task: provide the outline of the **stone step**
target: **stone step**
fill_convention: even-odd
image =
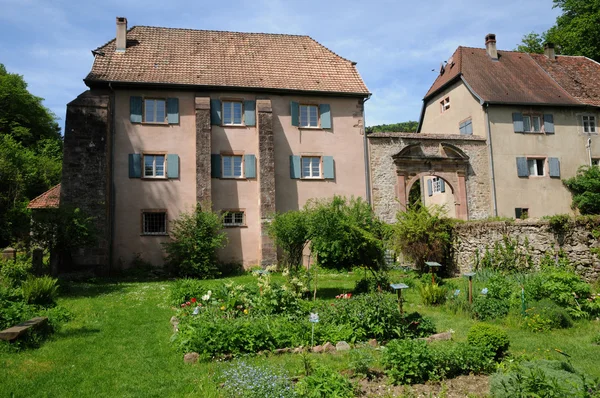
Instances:
[[[0,332],[0,339],[7,341],[11,341],[15,339],[21,335],[27,330],[47,322],[48,318],[46,317],[36,317],[7,329]]]

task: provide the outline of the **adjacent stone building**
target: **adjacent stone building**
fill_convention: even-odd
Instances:
[[[486,48],[459,47],[442,67],[434,83],[425,95],[417,134],[370,134],[370,140],[373,196],[375,211],[387,221],[393,219],[392,214],[405,206],[416,180],[420,180],[421,196],[424,203],[445,205],[449,215],[462,219],[481,219],[493,216],[524,218],[571,212],[571,196],[561,180],[575,175],[581,165],[599,164],[600,158],[600,141],[598,137],[598,122],[600,103],[600,64],[588,58],[556,55],[552,44],[546,45],[545,55],[496,50],[496,35],[490,34],[485,37]],[[447,148],[454,148],[455,155],[448,155]]]
[[[227,247],[219,253],[221,261],[242,263],[245,267],[276,262],[276,250],[266,234],[266,227],[274,213],[301,208],[308,199],[338,195],[368,197],[363,104],[370,94],[352,62],[339,56],[307,36],[209,31],[136,26],[128,30],[126,18],[117,18],[117,37],[93,51],[95,58],[92,69],[84,81],[89,89],[68,105],[65,133],[65,149],[61,202],[78,205],[95,218],[100,237],[98,247],[79,252],[79,261],[106,272],[116,268],[126,268],[138,252],[145,261],[158,265],[164,262],[163,242],[167,242],[170,222],[196,205],[211,202],[214,209],[223,212],[228,240]]]

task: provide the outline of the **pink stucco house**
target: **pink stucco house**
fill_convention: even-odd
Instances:
[[[95,217],[100,239],[97,246],[76,253],[75,261],[103,272],[118,268],[126,268],[137,253],[145,260],[160,267],[164,256],[161,243],[169,239],[169,223],[198,203],[211,201],[214,209],[223,211],[229,243],[220,254],[221,261],[242,263],[245,267],[277,262],[277,252],[264,230],[274,213],[301,208],[309,198],[339,195],[369,197],[367,158],[363,105],[370,94],[356,68],[356,64],[336,54],[309,37],[279,34],[244,33],[136,26],[127,29],[127,19],[118,17],[116,38],[94,50],[94,63],[84,82],[90,88],[67,105],[63,177],[61,187],[61,202],[76,205]]]

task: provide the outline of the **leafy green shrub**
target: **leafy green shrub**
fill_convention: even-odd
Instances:
[[[289,271],[296,272],[303,262],[303,251],[309,241],[308,217],[307,212],[298,210],[299,211],[290,211],[276,214],[268,228],[268,234],[273,240],[276,246],[280,248],[284,255],[283,262]]]
[[[366,277],[361,279],[357,281],[353,290],[353,294],[371,293],[378,292],[381,287],[381,291],[386,291],[390,289],[389,287],[390,281],[388,275],[384,272],[379,272],[376,277]]]
[[[337,372],[325,367],[321,366],[316,368],[312,374],[301,379],[296,386],[296,391],[300,397],[315,398],[327,398],[331,397],[348,398],[356,396],[354,392],[355,388],[351,381]]]
[[[204,279],[209,279],[219,275],[216,255],[216,251],[224,246],[226,239],[226,235],[222,228],[222,217],[218,214],[209,210],[204,211],[198,205],[192,213],[181,213],[178,219],[174,220],[171,225],[171,240],[163,244],[167,254],[166,260],[169,267],[179,275]],[[210,209],[210,205],[206,205],[206,209]]]
[[[288,375],[280,371],[277,371],[269,367],[248,364],[242,361],[235,361],[227,369],[222,372],[220,379],[222,383],[222,391],[225,397],[264,398],[284,398],[296,396],[293,386]]]
[[[547,217],[548,222],[549,224],[549,228],[554,234],[558,235],[562,235],[566,233],[570,229],[570,225],[571,217],[567,214],[557,214],[552,216]]]
[[[532,261],[529,245],[527,237],[522,244],[517,237],[513,239],[505,235],[501,241],[496,241],[491,249],[487,247],[481,258],[478,251],[476,255],[476,264],[475,268],[480,272],[485,269],[498,270],[505,272],[512,271],[517,271],[530,268]]]
[[[393,384],[413,384],[425,382],[429,379],[429,375],[434,372],[434,358],[425,341],[415,340],[392,340],[385,348],[383,353],[382,362],[386,370],[387,375]]]
[[[395,251],[403,253],[415,261],[418,269],[424,271],[425,261],[442,261],[445,254],[451,242],[451,230],[454,222],[444,216],[445,212],[443,208],[438,207],[418,206],[413,206],[404,211],[397,212],[397,220],[393,227],[393,243]]]
[[[460,375],[473,373],[474,374],[486,374],[492,372],[496,367],[493,356],[487,349],[465,343],[442,343],[430,347],[433,357],[432,361],[435,365],[434,370],[429,376],[430,379],[439,380],[456,377]]]
[[[422,284],[419,290],[420,294],[422,300],[425,305],[439,305],[444,304],[446,300],[446,296],[448,292],[447,288],[443,286],[439,286],[436,282],[435,284]]]
[[[0,302],[0,331],[13,326],[14,326],[35,316],[36,312],[35,307],[22,301],[15,301],[2,299]]]
[[[499,372],[492,376],[490,391],[493,397],[503,398],[524,397],[588,398],[597,397],[600,391],[598,381],[589,384],[589,378],[577,372],[570,364],[560,361],[538,360],[531,362],[525,362],[511,371],[504,373]]]
[[[26,281],[22,283],[21,288],[24,300],[28,303],[47,307],[55,305],[55,302],[58,295],[58,289],[57,280],[48,276],[37,277],[29,276]]]
[[[475,298],[473,302],[472,313],[475,318],[483,321],[502,318],[509,314],[510,304],[509,300],[505,300],[488,297],[484,295]]]
[[[470,328],[467,336],[467,340],[470,345],[486,349],[497,359],[502,358],[507,353],[510,343],[507,333],[504,330],[497,326],[483,323],[477,323]]]
[[[572,207],[579,209],[582,215],[591,214],[600,214],[600,168],[593,166],[581,166],[578,170],[576,176],[568,179],[563,180],[563,184],[570,190],[573,196]]]
[[[179,279],[172,284],[169,294],[169,301],[171,305],[177,306],[188,301],[193,298],[199,298],[206,293],[205,283],[196,279],[185,278],[183,279]]]
[[[30,275],[32,267],[31,261],[29,258],[19,255],[16,261],[4,259],[0,259],[0,285],[1,285],[7,288],[20,286],[27,278]]]
[[[350,352],[350,368],[353,372],[355,376],[358,376],[370,378],[371,374],[371,367],[374,361],[372,349],[368,347],[365,347],[360,349],[355,349]]]
[[[592,344],[599,345],[600,345],[600,333],[597,333],[597,334],[593,336],[592,340]]]
[[[544,332],[558,328],[568,328],[572,326],[572,321],[566,309],[562,308],[550,299],[545,299],[533,304],[533,306],[526,311],[527,315],[525,322],[525,326],[532,331],[537,332]]]

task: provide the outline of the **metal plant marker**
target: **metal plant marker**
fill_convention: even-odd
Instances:
[[[475,274],[474,272],[471,272],[463,274],[464,277],[468,277],[469,283],[469,303],[472,304],[473,298],[473,288],[472,279]]]
[[[403,289],[407,289],[409,286],[403,283],[399,283],[397,284],[390,284],[390,287],[393,289],[397,292],[398,300],[398,306],[400,314],[403,315],[403,304],[402,291]]]
[[[430,269],[432,277],[432,285],[435,284],[434,271],[435,268],[440,268],[441,266],[442,265],[436,262],[425,262],[425,263]]]

